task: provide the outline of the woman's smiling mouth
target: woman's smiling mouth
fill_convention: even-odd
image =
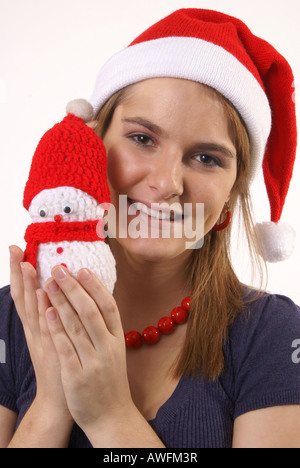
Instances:
[[[152,203],[134,200],[128,197],[129,206],[132,206],[138,212],[146,215],[151,218],[158,220],[171,222],[182,221],[184,217],[182,210],[181,205],[178,203],[171,205],[164,203]]]

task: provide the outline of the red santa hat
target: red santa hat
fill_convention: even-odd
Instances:
[[[82,99],[78,99],[70,102],[67,106],[67,115],[61,122],[56,124],[44,134],[39,143],[32,160],[29,177],[24,190],[23,205],[27,210],[33,198],[42,190],[65,186],[77,188],[88,194],[100,203],[110,203],[110,193],[107,180],[107,163],[106,152],[103,142],[94,131],[84,123],[93,119],[93,109],[90,103]]]
[[[288,256],[293,238],[293,231],[279,223],[292,175],[296,151],[297,130],[296,126],[293,72],[287,62],[269,43],[254,35],[243,22],[235,18],[216,11],[197,9],[180,9],[152,26],[131,43],[128,47],[113,56],[99,71],[91,101],[96,114],[109,97],[122,88],[145,79],[157,77],[171,77],[187,79],[203,83],[217,90],[231,102],[244,120],[249,133],[251,148],[251,182],[262,167],[271,211],[271,222],[258,225],[256,231],[260,238],[266,259],[270,261],[280,261]]]

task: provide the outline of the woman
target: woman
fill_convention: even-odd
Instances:
[[[292,447],[300,447],[300,380],[295,348],[300,337],[299,308],[287,298],[253,291],[240,283],[231,266],[228,251],[231,214],[239,199],[249,237],[253,240],[249,202],[249,184],[263,157],[273,221],[279,221],[295,154],[295,121],[293,104],[285,97],[292,78],[288,65],[273,48],[256,37],[239,21],[219,13],[202,10],[179,10],[152,27],[104,66],[99,75],[92,100],[98,118],[90,124],[104,141],[108,157],[108,177],[112,200],[118,219],[121,211],[120,195],[126,195],[127,236],[113,235],[108,241],[117,262],[117,279],[113,297],[89,271],[83,268],[75,279],[61,266],[54,267],[45,292],[36,288],[36,273],[31,265],[23,261],[23,252],[15,246],[11,248],[11,300],[8,287],[1,290],[2,333],[10,343],[10,365],[0,368],[0,441],[2,446],[23,447]],[[181,312],[189,310],[188,319],[151,346],[144,343],[136,349],[133,330],[142,331],[182,304]],[[194,224],[198,222],[195,205],[204,204],[204,242],[202,248],[187,248],[188,236],[175,236],[176,226],[186,223],[185,204],[193,206],[190,216]],[[130,224],[138,218],[141,227],[155,225],[158,235],[133,238],[129,233]],[[169,209],[165,223],[171,235],[163,237],[162,206]],[[182,208],[181,213],[169,214],[175,203]],[[272,167],[273,178],[266,173]],[[285,164],[284,177],[280,174]]]

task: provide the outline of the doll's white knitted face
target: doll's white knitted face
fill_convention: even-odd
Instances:
[[[58,187],[56,188],[44,190],[34,197],[29,208],[29,213],[34,223],[41,222],[48,222],[59,221],[63,222],[96,220],[102,218],[104,213],[103,209],[95,199],[86,193],[73,187]]]

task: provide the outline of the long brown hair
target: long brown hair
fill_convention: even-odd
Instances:
[[[181,352],[171,369],[174,376],[179,377],[183,374],[194,376],[200,374],[204,377],[215,379],[221,374],[224,368],[223,346],[227,336],[228,330],[238,313],[242,313],[246,306],[247,302],[244,289],[233,268],[230,253],[231,226],[225,230],[217,232],[213,230],[206,234],[202,248],[194,250],[187,273],[187,277],[192,290],[192,298],[185,343]],[[259,247],[253,227],[252,208],[249,188],[250,144],[247,131],[242,119],[231,103],[218,92],[208,87],[217,97],[223,105],[228,122],[228,129],[237,152],[237,177],[231,195],[229,205],[232,213],[239,207],[240,217],[245,230],[253,266],[260,276],[261,280],[261,288],[257,291],[256,298],[262,289],[263,273],[263,263],[258,255]],[[114,94],[103,106],[96,117],[97,123],[95,130],[98,135],[103,138],[111,122],[115,110],[130,94],[131,85]]]

